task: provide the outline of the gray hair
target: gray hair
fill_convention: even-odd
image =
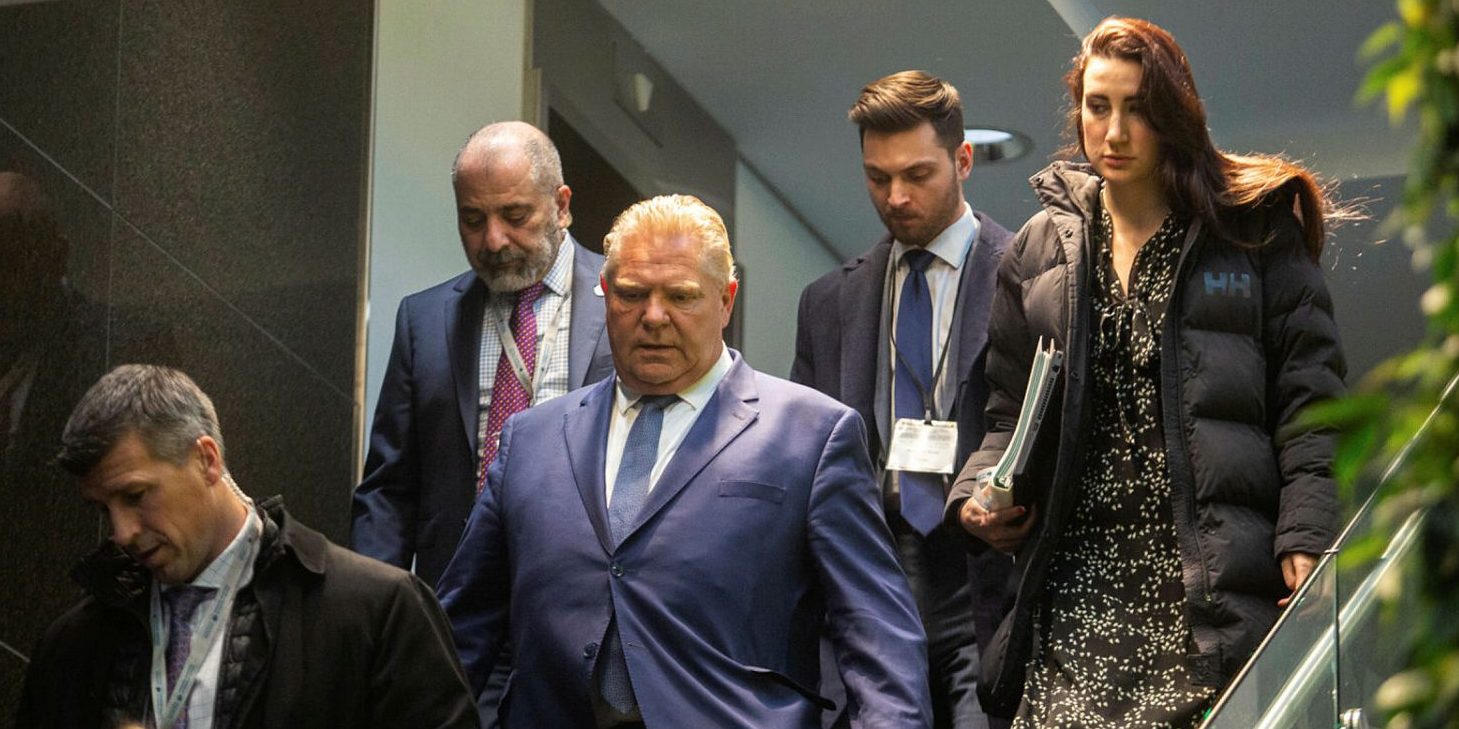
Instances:
[[[56,458],[58,464],[75,476],[84,477],[98,465],[123,437],[131,433],[137,433],[152,456],[179,465],[185,461],[198,438],[206,434],[217,442],[221,455],[223,447],[218,418],[211,399],[185,374],[179,370],[155,365],[129,364],[115,367],[88,390],[74,409],[63,431],[61,449]]]
[[[564,183],[559,152],[548,136],[536,128],[521,121],[507,121],[490,124],[481,128],[469,136],[458,152],[452,164],[451,177],[453,184],[458,180],[463,161],[468,157],[478,154],[489,153],[493,156],[512,151],[522,154],[528,159],[534,184],[542,194],[553,195]]]

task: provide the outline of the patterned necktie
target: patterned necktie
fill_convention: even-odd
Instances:
[[[638,404],[640,411],[628,434],[609,507],[609,519],[615,547],[628,535],[646,497],[651,474],[656,461],[664,409],[678,400],[677,395],[657,395],[641,397]],[[610,622],[600,658],[599,671],[599,690],[604,701],[615,711],[623,715],[632,715],[637,706],[615,617]]]
[[[531,397],[516,375],[504,345],[497,364],[486,425],[483,436],[476,491],[480,493],[485,484],[487,468],[497,455],[501,431],[510,416],[530,407]],[[535,373],[537,358],[537,326],[533,304],[544,292],[545,286],[541,281],[518,291],[515,307],[510,319],[510,328],[525,369],[530,374]]]
[[[610,525],[616,547],[626,537],[646,498],[651,473],[656,462],[664,409],[679,399],[677,395],[642,396],[638,403],[639,413],[630,430],[626,441],[609,508]]]
[[[926,272],[934,255],[922,248],[905,251],[902,258],[909,266],[900,296],[896,319],[895,348],[897,353],[894,385],[895,417],[923,419],[931,402],[934,388],[932,354],[932,303]],[[912,527],[925,536],[935,529],[941,520],[944,498],[941,476],[935,474],[901,471],[898,475],[901,491],[901,515]],[[924,406],[924,392],[928,402]]]
[[[169,695],[173,691],[179,675],[189,655],[193,629],[192,618],[200,604],[216,593],[216,588],[185,585],[163,591],[162,596],[168,607],[168,640],[165,653],[167,683]],[[175,724],[173,729],[187,729],[187,710],[186,703]]]

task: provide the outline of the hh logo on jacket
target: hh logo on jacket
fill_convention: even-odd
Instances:
[[[1250,273],[1235,273],[1206,271],[1203,275],[1205,295],[1212,295],[1239,296],[1249,299],[1252,295]]]

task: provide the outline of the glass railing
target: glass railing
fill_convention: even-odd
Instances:
[[[1313,728],[1366,729],[1379,721],[1372,702],[1380,684],[1400,669],[1401,652],[1410,644],[1413,621],[1403,619],[1414,603],[1412,589],[1417,581],[1403,577],[1418,567],[1417,541],[1428,512],[1413,509],[1400,520],[1376,518],[1377,508],[1394,509],[1394,503],[1379,506],[1391,476],[1405,465],[1407,449],[1392,461],[1358,511],[1257,651],[1219,699],[1202,729],[1262,729]],[[1459,382],[1455,377],[1442,396],[1450,398]],[[1410,443],[1410,447],[1425,436],[1427,424]]]

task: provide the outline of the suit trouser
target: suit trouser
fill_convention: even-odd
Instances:
[[[969,584],[968,552],[960,538],[940,528],[925,538],[913,529],[897,514],[887,514],[901,564],[906,574],[928,638],[929,673],[934,729],[988,729],[990,724],[977,699],[976,682],[979,671],[979,654],[975,634],[973,592]],[[829,643],[823,640],[821,693],[841,707],[847,705],[846,696]],[[824,725],[829,728],[844,729],[851,727],[849,710],[825,715]]]

